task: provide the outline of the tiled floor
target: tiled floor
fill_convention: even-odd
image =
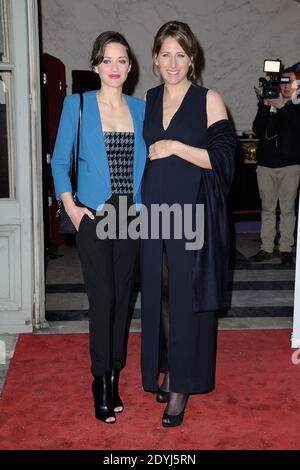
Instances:
[[[236,241],[237,249],[234,262],[229,275],[229,279],[227,301],[226,318],[235,317],[282,317],[287,317],[292,315],[294,283],[295,272],[293,267],[282,268],[280,261],[279,252],[272,260],[262,263],[248,263],[247,258],[259,250],[259,234],[255,233],[237,234]],[[75,246],[61,246],[58,251],[59,257],[50,260],[47,273],[47,291],[46,300],[47,320],[52,321],[81,321],[87,318],[88,300],[85,291],[79,262]],[[140,319],[140,292],[138,282],[133,300],[132,309],[134,319]]]
[[[13,356],[18,336],[16,335],[11,335],[5,334],[7,335],[0,334],[0,346],[1,350],[0,359],[0,392],[1,392],[9,366],[10,360]]]

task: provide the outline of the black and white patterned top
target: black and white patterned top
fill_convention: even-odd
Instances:
[[[133,168],[134,146],[134,132],[127,132],[105,131],[104,136],[110,172],[112,191],[113,194],[133,194]]]

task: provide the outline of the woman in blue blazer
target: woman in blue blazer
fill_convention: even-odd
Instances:
[[[119,373],[125,363],[126,339],[129,304],[133,288],[139,245],[139,241],[129,237],[119,236],[125,225],[117,222],[116,231],[110,231],[108,237],[103,237],[105,223],[104,212],[99,212],[104,203],[109,204],[116,214],[116,220],[121,220],[120,214],[121,210],[120,199],[126,197],[126,208],[133,204],[141,203],[140,188],[146,157],[146,150],[142,135],[142,130],[145,106],[144,101],[122,94],[122,88],[132,67],[132,54],[126,39],[119,33],[109,31],[101,34],[94,43],[91,60],[91,67],[100,76],[101,88],[98,92],[89,92],[84,94],[79,157],[77,203],[73,201],[69,170],[72,151],[76,139],[80,102],[79,95],[73,95],[65,98],[52,161],[52,168],[57,198],[62,200],[66,210],[77,230],[77,245],[89,301],[89,318],[91,369],[94,379],[92,386],[96,418],[107,423],[114,423],[117,419],[115,413],[123,411],[124,406],[118,391]],[[125,221],[126,229],[132,217]]]

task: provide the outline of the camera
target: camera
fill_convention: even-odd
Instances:
[[[277,99],[280,95],[280,85],[284,83],[290,83],[290,77],[281,77],[280,75],[282,68],[280,59],[274,60],[265,59],[263,71],[266,73],[266,77],[259,77],[259,88],[254,87],[257,97],[262,103],[264,99]]]

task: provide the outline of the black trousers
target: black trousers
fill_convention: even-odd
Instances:
[[[82,220],[77,235],[77,246],[89,302],[89,325],[90,341],[91,371],[94,376],[102,375],[113,368],[123,368],[125,363],[130,301],[134,285],[139,247],[139,240],[125,239],[108,239],[102,240],[97,237],[96,228],[102,216],[96,216],[94,221],[85,215]],[[115,206],[118,214],[118,198],[114,195],[109,202]],[[128,218],[128,223],[133,219]]]

